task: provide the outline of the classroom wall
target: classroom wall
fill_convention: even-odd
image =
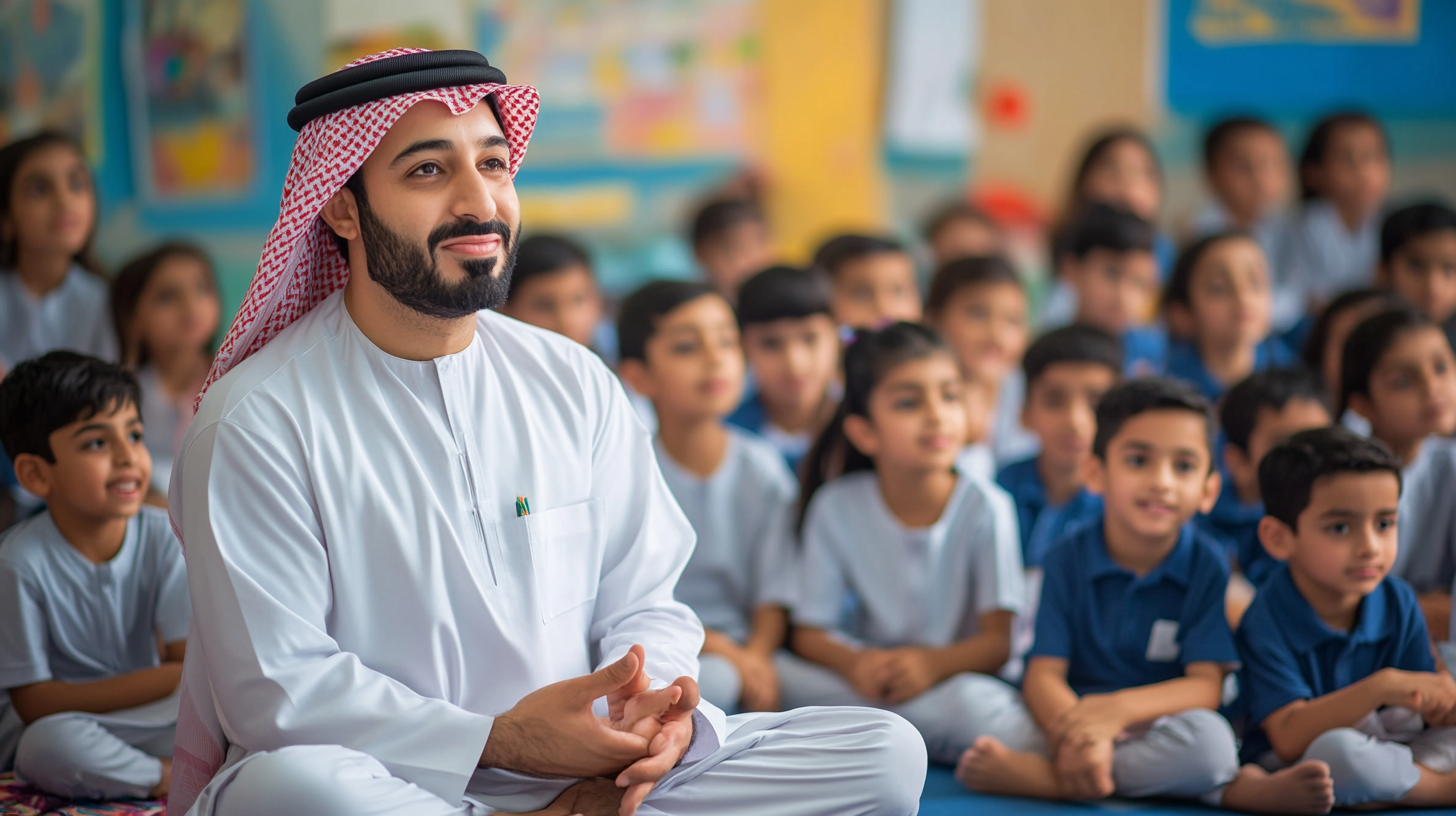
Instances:
[[[1352,101],[1374,106],[1388,124],[1395,157],[1395,197],[1434,192],[1456,201],[1456,93],[1413,91],[1382,96],[1348,77],[1378,73],[1388,86],[1404,73],[1413,84],[1450,89],[1437,75],[1456,42],[1456,2],[1405,0],[1419,11],[1419,42],[1255,44],[1234,42],[1190,51],[1190,21],[1204,0],[692,0],[660,8],[689,14],[698,4],[743,29],[732,42],[715,44],[709,30],[661,52],[746,84],[724,96],[748,125],[735,135],[694,140],[672,130],[626,136],[604,129],[582,142],[570,138],[610,127],[557,90],[546,97],[542,134],[518,179],[529,228],[578,228],[599,256],[602,281],[618,294],[646,277],[692,275],[692,260],[682,240],[689,211],[705,192],[745,174],[762,184],[779,243],[787,258],[801,260],[828,232],[844,228],[890,229],[912,238],[925,214],[948,198],[971,191],[1035,217],[1051,217],[1060,207],[1079,147],[1094,130],[1117,121],[1149,127],[1167,168],[1167,226],[1176,230],[1203,198],[1197,157],[1202,128],[1226,108],[1209,89],[1255,100],[1297,146],[1314,116],[1347,88]],[[99,24],[89,48],[98,71],[96,168],[103,209],[97,252],[113,267],[158,239],[184,235],[200,242],[216,259],[228,313],[240,302],[273,219],[294,136],[283,121],[295,90],[355,49],[410,44],[476,47],[515,60],[504,67],[513,80],[539,78],[553,66],[531,64],[520,26],[548,4],[576,15],[577,31],[623,37],[677,36],[649,14],[623,30],[618,10],[647,0],[421,0],[407,5],[379,0],[246,0],[248,102],[255,153],[251,186],[227,199],[171,202],[149,198],[139,186],[125,80],[128,14],[139,0],[15,0],[0,30],[46,2],[99,11]],[[971,126],[964,150],[908,152],[886,142],[884,121],[886,76],[898,56],[889,44],[896,3],[919,3],[922,10],[967,4],[974,63],[963,83]],[[453,9],[448,33],[404,25],[382,35],[340,35],[340,9],[359,18],[443,4]],[[632,52],[611,64],[590,67],[591,92],[632,82],[642,67]],[[1280,89],[1313,103],[1304,111],[1271,93]],[[1222,84],[1197,81],[1209,70],[1229,75]],[[647,93],[631,104],[659,104]],[[1252,75],[1226,66],[1260,66]],[[150,0],[184,5],[206,0]]]

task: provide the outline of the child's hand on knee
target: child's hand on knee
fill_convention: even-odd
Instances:
[[[1053,744],[1058,744],[1067,741],[1078,743],[1094,741],[1111,741],[1124,731],[1128,724],[1125,710],[1115,695],[1090,694],[1081,698],[1076,705],[1064,712],[1047,730]]]
[[[902,648],[889,651],[885,669],[885,699],[891,703],[902,703],[916,698],[936,684],[938,680],[931,656],[927,650],[919,648]]]
[[[740,652],[735,662],[742,682],[740,697],[741,708],[745,711],[777,711],[780,707],[780,691],[778,677],[771,658],[751,650],[745,649]]]
[[[877,649],[862,649],[856,656],[847,678],[854,690],[862,696],[875,701],[883,701],[886,695],[887,669],[889,662],[889,652]]]
[[[1105,798],[1113,794],[1112,764],[1114,747],[1111,739],[1083,741],[1064,741],[1057,750],[1055,764],[1059,785],[1063,796],[1071,799],[1092,800]]]

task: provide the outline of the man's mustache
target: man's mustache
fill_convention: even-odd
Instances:
[[[427,241],[428,249],[432,261],[436,260],[436,251],[439,244],[445,241],[470,236],[501,235],[503,246],[508,249],[511,245],[511,230],[507,224],[498,220],[479,222],[464,220],[458,220],[438,227],[429,234]]]

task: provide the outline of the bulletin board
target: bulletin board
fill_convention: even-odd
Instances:
[[[1456,2],[1447,0],[1167,0],[1167,97],[1172,110],[1194,116],[1217,115],[1236,110],[1292,116],[1316,115],[1337,108],[1358,108],[1384,115],[1405,117],[1448,116],[1456,112]]]

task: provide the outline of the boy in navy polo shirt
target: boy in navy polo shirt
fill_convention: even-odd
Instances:
[[[994,793],[1058,799],[1095,799],[1108,796],[1193,798],[1239,810],[1320,813],[1328,811],[1332,797],[1327,767],[1315,762],[1271,774],[1252,764],[1240,769],[1231,726],[1217,712],[1226,673],[1239,659],[1223,611],[1228,568],[1222,553],[1187,524],[1196,512],[1213,507],[1221,481],[1212,459],[1213,420],[1207,401],[1188,384],[1145,378],[1114,387],[1099,403],[1088,485],[1105,498],[1103,518],[1062,541],[1046,558],[1042,598],[1023,688],[1026,704],[1047,739],[1045,754],[1013,751],[994,739],[982,737],[963,755],[956,773],[968,787]]]
[[[1281,563],[1266,579],[1238,629],[1237,640],[1245,671],[1244,688],[1258,729],[1245,740],[1245,756],[1272,768],[1301,759],[1328,762],[1336,805],[1456,806],[1456,691],[1456,682],[1436,666],[1417,596],[1409,585],[1388,573],[1398,548],[1397,517],[1401,487],[1401,462],[1379,443],[1338,427],[1301,432],[1267,454],[1258,471],[1267,513],[1258,530],[1263,544]]]
[[[1218,501],[1212,510],[1195,518],[1195,526],[1219,544],[1240,569],[1243,578],[1231,584],[1228,602],[1229,619],[1235,626],[1253,597],[1252,588],[1258,586],[1276,563],[1259,542],[1258,527],[1265,513],[1258,481],[1258,466],[1267,452],[1297,432],[1330,425],[1333,421],[1322,387],[1313,375],[1301,369],[1271,369],[1251,375],[1231,388],[1220,403],[1220,421],[1225,437],[1222,453],[1226,478]]]

